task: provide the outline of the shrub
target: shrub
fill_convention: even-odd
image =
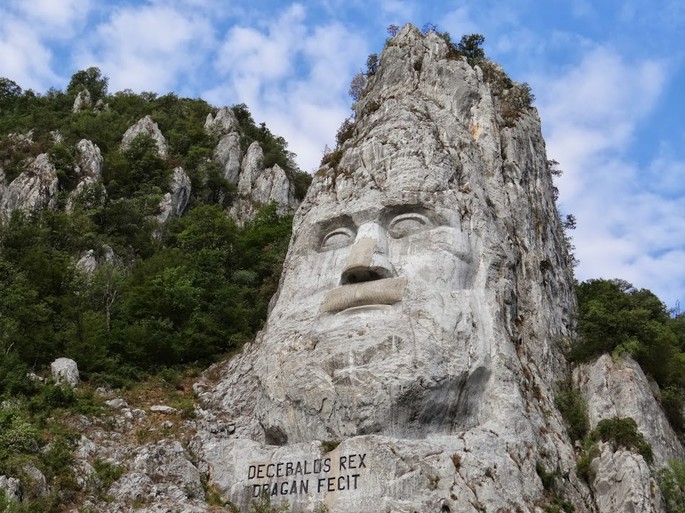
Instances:
[[[663,503],[666,513],[685,513],[685,461],[679,460],[673,460],[669,462],[668,466],[659,471],[657,478],[664,501]]]
[[[643,456],[647,463],[653,462],[653,455],[651,446],[637,429],[637,425],[634,419],[629,417],[623,418],[613,417],[615,418],[601,420],[589,436],[595,440],[600,439],[605,442],[611,442],[616,450],[619,446],[630,450],[634,450]]]
[[[350,118],[348,118],[343,121],[336,134],[337,147],[340,148],[347,140],[351,138],[354,132],[355,126],[355,122]]]
[[[561,387],[555,398],[555,404],[561,413],[566,425],[569,435],[572,440],[582,440],[588,432],[589,426],[589,422],[587,414],[587,406],[579,391],[573,388],[570,381],[566,381]]]

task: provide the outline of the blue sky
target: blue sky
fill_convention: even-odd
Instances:
[[[464,33],[484,34],[486,55],[502,65],[513,79],[530,83],[537,98],[549,157],[558,161],[564,173],[558,181],[561,211],[575,214],[579,225],[573,236],[580,264],[576,270],[578,279],[618,277],[654,292],[671,308],[679,299],[685,311],[685,47],[685,3],[680,0],[482,0],[478,1],[342,0],[284,1],[160,0],[4,0],[0,7],[0,75],[12,79],[23,88],[43,92],[52,87],[64,90],[73,72],[97,65],[110,80],[110,92],[127,89],[202,98],[217,106],[246,102],[257,122],[266,122],[271,131],[286,138],[302,170],[315,170],[326,144],[333,146],[335,130],[351,112],[347,91],[352,75],[364,67],[368,53],[381,51],[388,25],[410,22],[420,27],[431,22],[458,40]]]

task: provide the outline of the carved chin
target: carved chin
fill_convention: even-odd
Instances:
[[[407,282],[406,278],[401,277],[397,278],[389,278],[354,284],[345,285],[331,290],[326,295],[320,311],[327,313],[336,313],[351,308],[363,306],[380,305],[388,305],[393,304],[401,300],[404,295]]]

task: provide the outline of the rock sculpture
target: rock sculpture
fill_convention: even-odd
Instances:
[[[221,369],[219,382],[199,394],[208,411],[207,427],[199,432],[193,444],[213,485],[242,508],[264,493],[275,502],[288,502],[295,513],[326,506],[330,512],[421,511],[531,511],[553,501],[536,471],[542,467],[559,476],[558,494],[581,511],[592,509],[587,487],[575,474],[575,456],[553,402],[553,388],[568,371],[563,355],[575,306],[570,263],[556,207],[536,110],[522,105],[514,118],[481,71],[455,55],[437,34],[424,35],[409,25],[387,44],[378,70],[356,106],[356,121],[335,159],[320,168],[294,220],[294,231],[279,288],[265,327],[254,343]],[[235,427],[231,433],[213,426],[221,416]]]

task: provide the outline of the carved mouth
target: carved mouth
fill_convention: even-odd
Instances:
[[[407,281],[403,276],[399,278],[388,278],[353,284],[344,285],[331,290],[326,295],[321,308],[321,312],[336,313],[351,308],[362,306],[375,305],[388,305],[393,304],[401,300],[404,294]]]

